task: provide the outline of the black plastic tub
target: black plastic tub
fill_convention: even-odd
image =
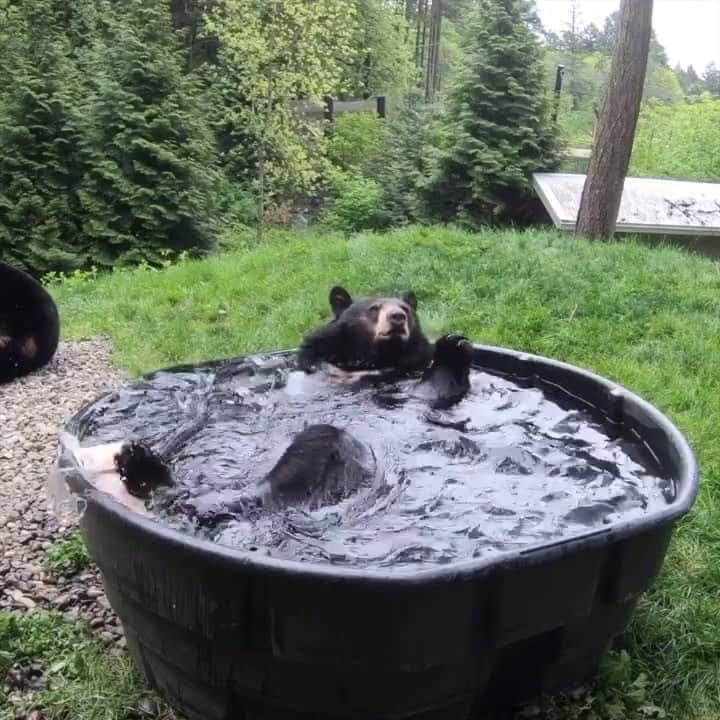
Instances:
[[[485,370],[558,386],[621,423],[648,445],[677,487],[676,501],[644,519],[617,523],[566,541],[401,575],[266,558],[196,539],[139,516],[89,487],[77,472],[70,472],[69,486],[88,499],[80,524],[90,553],[101,570],[108,599],[122,621],[130,653],[153,687],[191,720],[406,720],[466,720],[477,706],[496,701],[506,703],[569,687],[592,678],[612,639],[626,628],[638,600],[659,574],[676,521],[690,511],[699,487],[695,457],[684,437],[664,415],[636,395],[596,375],[564,363],[494,347],[476,346],[476,364]]]

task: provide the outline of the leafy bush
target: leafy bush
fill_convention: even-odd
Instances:
[[[90,563],[90,556],[79,532],[75,531],[62,540],[52,545],[48,550],[46,556],[46,563],[52,574],[56,576],[71,576],[86,568]]]
[[[379,157],[385,146],[386,127],[385,122],[374,113],[368,112],[361,113],[346,113],[338,117],[334,125],[331,137],[327,145],[327,151],[328,159],[337,167],[344,171],[355,170],[360,171]]]
[[[78,105],[83,94],[81,75],[69,58],[70,45],[61,28],[60,16],[50,0],[39,0],[14,9],[0,7],[0,36],[4,49],[4,61],[0,73],[3,98],[0,108],[0,253],[3,258],[32,271],[40,272],[51,268],[68,269],[87,260],[88,250],[80,229],[78,189],[84,172],[85,160],[81,146]]]
[[[640,116],[634,145],[630,171],[633,175],[702,180],[720,180],[720,100],[714,100],[707,94],[698,101],[687,104],[673,105],[650,101],[644,107]]]
[[[331,177],[330,188],[334,199],[330,208],[321,218],[321,224],[328,229],[337,230],[349,233],[358,231],[378,229],[381,225],[382,189],[376,180],[369,178],[337,172]]]

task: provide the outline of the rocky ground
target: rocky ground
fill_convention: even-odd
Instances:
[[[35,608],[58,609],[69,619],[78,617],[88,622],[102,640],[119,653],[124,646],[121,627],[104,594],[98,573],[94,567],[70,578],[53,577],[45,565],[46,550],[72,529],[67,520],[60,522],[48,507],[47,481],[55,456],[58,433],[64,421],[83,405],[119,382],[121,376],[111,363],[111,346],[103,340],[61,343],[54,360],[44,369],[0,388],[0,553],[0,609],[11,608],[32,612]]]

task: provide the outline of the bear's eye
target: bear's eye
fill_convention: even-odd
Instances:
[[[376,303],[376,304],[371,305],[369,309],[369,312],[376,313],[378,313],[380,309],[380,305]]]

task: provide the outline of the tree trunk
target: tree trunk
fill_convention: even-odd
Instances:
[[[419,0],[417,17],[416,21],[417,25],[416,50],[416,65],[423,71],[425,66],[425,57],[428,8],[428,0]]]
[[[265,147],[264,138],[259,142],[257,166],[258,164],[258,182],[257,205],[257,211],[256,240],[258,244],[262,243],[263,237],[265,214]]]
[[[598,120],[591,158],[579,208],[576,234],[596,238],[609,238],[614,234],[626,175],[628,170],[642,97],[647,65],[652,25],[653,0],[622,0],[619,19],[616,45],[614,50],[607,94]]]
[[[433,0],[431,13],[430,28],[430,35],[425,82],[425,90],[426,102],[433,102],[439,83],[439,67],[440,45],[441,29],[443,5],[442,0]]]

